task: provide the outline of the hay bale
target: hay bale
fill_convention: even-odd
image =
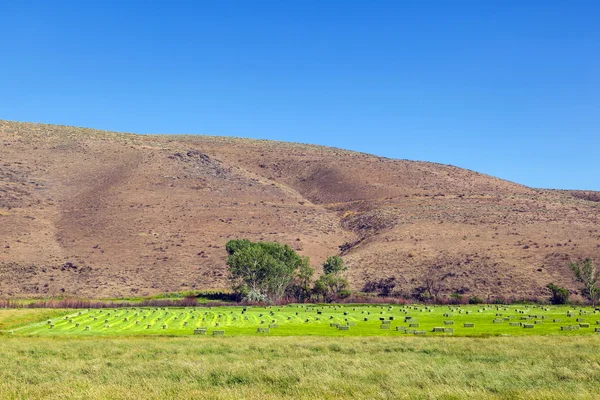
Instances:
[[[561,326],[561,330],[569,331],[573,330],[577,330],[581,328],[580,327],[579,325],[573,325],[571,326]]]
[[[588,323],[581,323],[578,325],[582,328],[589,328],[590,326],[590,324]]]
[[[512,326],[519,326],[522,324],[519,322],[510,322],[509,325]]]
[[[215,336],[223,336],[225,335],[225,331],[223,330],[216,330],[212,332],[212,335]]]
[[[421,325],[418,323],[411,323],[410,322],[409,327],[418,327]]]
[[[432,331],[435,332],[444,332],[445,328],[443,327],[434,327]]]
[[[270,323],[269,328],[274,329],[272,328],[277,328],[280,326],[277,324],[271,324]]]
[[[524,327],[522,328],[526,328],[530,329],[534,328],[535,324],[528,323],[524,323],[522,326]]]
[[[263,327],[259,327],[258,329],[257,327],[257,333],[270,333],[270,329],[268,328]]]
[[[463,326],[465,328],[474,328],[474,323],[464,323]]]
[[[396,326],[396,331],[404,331],[404,333],[407,329],[407,327],[403,326]]]
[[[450,320],[447,320],[443,322],[445,323],[443,324],[448,325],[454,325],[455,322]]]
[[[345,325],[340,325],[339,327],[338,325],[338,330],[342,330],[346,331],[349,330],[349,326]]]
[[[380,329],[386,329],[388,330],[392,327],[388,324],[382,324],[381,326],[380,324]]]

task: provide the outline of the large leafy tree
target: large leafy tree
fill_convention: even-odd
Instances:
[[[284,296],[288,287],[302,267],[309,264],[308,259],[304,259],[288,246],[277,243],[261,242],[254,242],[245,239],[228,241],[226,248],[229,255],[227,261],[234,284],[234,288],[247,299],[254,300],[261,300],[276,301]]]

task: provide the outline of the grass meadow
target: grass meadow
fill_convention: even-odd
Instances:
[[[322,398],[401,399],[598,399],[600,394],[600,337],[593,326],[599,315],[592,308],[501,306],[426,307],[422,306],[293,306],[277,307],[243,307],[176,309],[140,308],[92,310],[0,310],[0,399],[9,399],[306,399]],[[394,329],[416,319],[426,334],[407,333]],[[590,329],[561,330],[560,325],[575,326],[577,319],[591,321]],[[434,328],[454,319],[455,333],[433,332]],[[155,323],[152,328],[138,327],[134,319],[143,315]],[[531,329],[509,323],[540,321]],[[274,319],[278,326],[263,334],[258,329],[272,324]],[[206,334],[193,335],[199,325],[208,325]],[[457,328],[465,323],[474,323],[467,334]],[[216,329],[225,330],[225,336],[213,337],[210,333]],[[381,328],[382,318],[394,328]],[[341,330],[332,325],[349,326],[348,330]],[[84,323],[93,324],[86,331]]]
[[[0,399],[171,399],[308,399],[321,398],[402,399],[597,399],[600,389],[600,336],[538,336],[477,338],[467,337],[267,337],[263,338],[249,337],[76,337],[13,337],[0,338]]]

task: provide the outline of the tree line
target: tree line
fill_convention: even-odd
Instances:
[[[350,296],[349,284],[344,275],[347,269],[343,259],[336,255],[330,257],[322,264],[323,274],[314,280],[315,270],[311,265],[309,257],[301,257],[288,245],[272,242],[255,242],[245,239],[229,240],[225,247],[228,255],[227,261],[234,291],[240,300],[252,302],[277,302],[282,300],[299,302],[316,301],[330,302]],[[589,258],[580,263],[571,263],[570,267],[576,279],[582,286],[581,294],[595,306],[600,298],[600,272]],[[444,288],[443,282],[447,275],[439,276],[430,271],[424,276],[422,285],[415,288],[414,298],[423,301],[440,302],[440,296]],[[392,277],[366,282],[363,292],[376,293],[382,297],[393,297],[396,280]],[[570,291],[550,282],[546,287],[550,295],[549,302],[553,304],[568,304]],[[472,304],[484,303],[483,299],[472,296],[467,300]],[[460,300],[461,295],[455,293],[449,296],[451,300]]]

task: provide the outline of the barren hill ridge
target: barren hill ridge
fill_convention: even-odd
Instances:
[[[395,276],[408,293],[428,275],[443,276],[447,293],[522,297],[540,295],[549,281],[576,289],[567,263],[590,256],[600,263],[600,192],[535,189],[448,165],[391,159],[326,147],[269,141],[205,136],[137,135],[51,125],[0,121],[0,297],[67,295],[94,297],[144,295],[167,291],[228,288],[224,245],[230,238],[287,242],[317,265],[327,256],[342,253],[350,266],[349,277],[354,288],[359,289],[368,280]]]

